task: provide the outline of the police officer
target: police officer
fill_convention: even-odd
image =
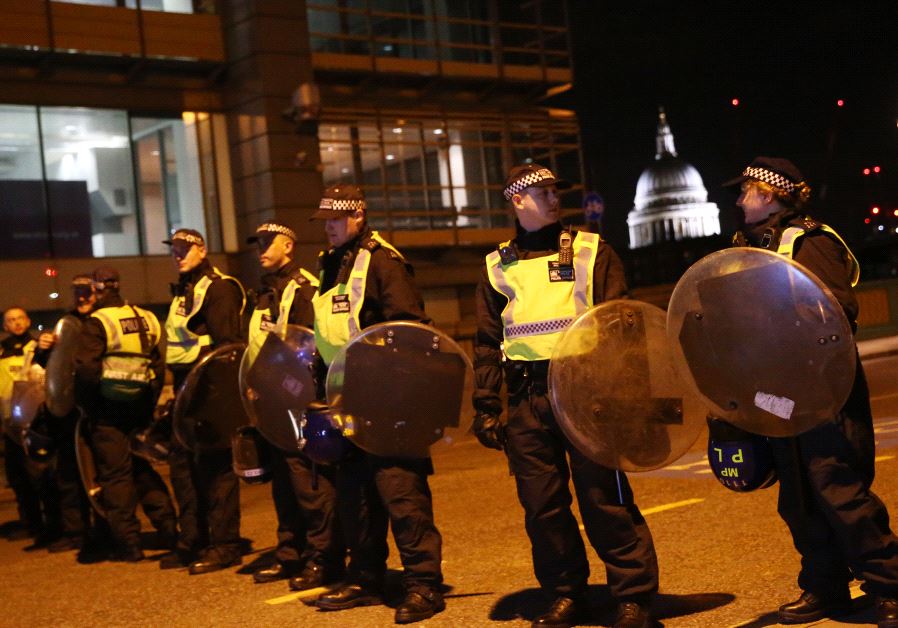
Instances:
[[[558,320],[571,320],[587,307],[627,295],[623,267],[616,253],[596,234],[567,232],[560,222],[559,187],[568,185],[543,166],[528,164],[512,168],[505,182],[504,197],[512,203],[516,216],[516,237],[488,255],[475,296],[478,325],[475,344],[474,432],[483,445],[506,452],[517,486],[518,497],[525,511],[525,526],[531,541],[535,574],[545,592],[555,600],[547,611],[534,620],[532,626],[567,626],[589,618],[586,596],[589,567],[584,545],[570,507],[572,498],[567,485],[572,476],[587,537],[606,565],[609,587],[619,606],[615,626],[622,628],[650,626],[650,601],[658,586],[658,568],[651,534],[636,504],[625,476],[591,461],[569,442],[557,424],[547,394],[548,360],[565,327]],[[508,392],[508,422],[502,425],[500,389],[504,377]]]
[[[21,527],[12,533],[11,538],[35,537],[40,547],[56,539],[60,532],[58,502],[46,489],[52,484],[46,464],[29,459],[20,443],[13,439],[10,425],[14,382],[28,380],[30,365],[45,363],[45,352],[52,344],[52,335],[43,333],[37,338],[31,333],[31,319],[22,307],[14,306],[3,311],[3,331],[7,334],[0,342],[0,416],[3,424],[4,460],[6,477],[15,495]]]
[[[189,565],[189,573],[195,575],[218,570],[241,563],[240,540],[239,482],[232,468],[231,451],[189,452],[174,442],[169,459],[172,483],[179,509],[179,537],[176,551],[160,560],[163,569]],[[244,291],[238,280],[222,273],[208,261],[204,237],[193,229],[179,229],[164,243],[169,245],[179,272],[179,282],[173,285],[173,298],[165,325],[167,340],[167,363],[174,376],[174,387],[178,390],[189,372],[203,354],[217,346],[242,340],[241,318],[245,301]]]
[[[337,529],[336,510],[335,468],[329,465],[315,465],[302,454],[291,455],[276,447],[272,447],[272,494],[278,521],[275,563],[254,573],[254,582],[262,583],[290,577],[290,587],[295,590],[314,588],[343,575],[344,547]],[[293,229],[279,222],[269,221],[260,225],[247,242],[258,246],[260,264],[264,272],[261,289],[249,324],[248,340],[250,347],[260,346],[269,332],[284,336],[287,323],[313,327],[314,313],[311,300],[318,284],[318,279],[293,260],[297,236]]]
[[[62,526],[62,536],[48,545],[48,550],[52,553],[82,548],[87,538],[91,523],[90,506],[79,474],[75,452],[75,426],[77,419],[76,409],[71,416],[56,417],[48,412],[47,417],[52,437],[57,444],[55,471],[55,480],[59,498]],[[89,318],[97,299],[92,274],[80,274],[73,277],[71,284],[73,307],[67,313],[83,323]]]
[[[317,607],[329,611],[380,603],[388,550],[386,536],[389,523],[402,560],[405,597],[395,611],[395,623],[411,623],[426,619],[446,608],[441,591],[441,536],[434,523],[431,494],[426,476],[433,472],[430,459],[399,459],[379,457],[356,449],[339,465],[337,483],[340,518],[351,557],[347,583],[317,598]],[[316,345],[324,364],[330,364],[338,350],[362,329],[377,323],[393,320],[427,321],[422,300],[412,278],[411,269],[397,250],[369,228],[366,222],[366,205],[362,191],[355,185],[334,185],[326,189],[313,219],[325,220],[325,230],[331,248],[320,254],[320,286],[314,300]]]
[[[780,623],[805,623],[850,610],[852,604],[848,586],[853,577],[863,580],[862,589],[877,599],[878,626],[898,627],[898,540],[889,528],[887,508],[870,489],[874,476],[874,439],[869,394],[862,365],[858,357],[854,384],[846,404],[833,420],[794,438],[771,438],[780,487],[778,511],[789,528],[802,562],[797,582],[802,592],[798,599],[779,607]],[[770,249],[795,260],[817,276],[832,291],[855,330],[859,307],[853,288],[859,278],[859,265],[845,243],[833,229],[802,213],[811,191],[802,174],[792,162],[783,158],[758,157],[737,177],[724,185],[741,188],[737,202],[744,214],[745,229],[734,236],[734,244]]]
[[[175,535],[174,509],[161,477],[144,460],[132,457],[129,442],[129,433],[148,424],[164,378],[164,359],[161,346],[162,332],[159,322],[152,312],[126,303],[119,293],[120,281],[118,271],[108,267],[100,267],[92,274],[98,297],[95,309],[84,322],[75,359],[76,394],[90,419],[90,438],[108,522],[119,559],[134,563],[144,557],[140,544],[140,524],[136,514],[138,495],[135,477],[145,478],[160,487],[164,496],[154,508],[145,508],[155,527],[173,543]]]

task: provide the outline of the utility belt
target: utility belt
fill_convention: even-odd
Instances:
[[[508,360],[504,364],[506,384],[509,396],[519,395],[525,392],[533,394],[547,394],[547,382],[550,360],[530,361]]]

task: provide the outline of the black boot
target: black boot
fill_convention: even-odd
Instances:
[[[846,589],[845,593],[825,595],[804,591],[797,600],[783,605],[779,608],[778,615],[780,623],[787,624],[807,623],[824,618],[846,614],[852,610],[852,602],[849,594]]]
[[[898,600],[891,598],[878,598],[876,606],[877,616],[877,624],[878,628],[898,628]]]
[[[383,603],[379,591],[366,585],[351,583],[347,583],[327,593],[322,594],[316,601],[316,606],[321,609],[327,611],[348,609],[360,606],[378,605]]]
[[[442,595],[439,591],[431,590],[423,591],[412,591],[408,593],[400,605],[396,608],[394,620],[396,624],[407,624],[425,620],[442,611],[445,609],[445,603]]]
[[[547,612],[534,619],[532,623],[532,628],[568,628],[580,622],[588,615],[586,602],[580,598],[572,598],[561,596],[556,599]]]

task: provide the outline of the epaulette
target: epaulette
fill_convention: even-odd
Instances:
[[[823,225],[809,216],[803,216],[799,221],[801,226],[807,231],[812,231],[819,228]]]
[[[365,248],[372,253],[382,245],[375,239],[371,237],[363,239],[360,244],[361,248]]]

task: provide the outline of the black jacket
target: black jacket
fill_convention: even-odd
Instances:
[[[857,298],[851,283],[851,263],[845,246],[834,237],[821,229],[816,221],[791,209],[776,212],[763,222],[747,226],[744,232],[737,233],[733,240],[736,245],[744,245],[776,251],[784,230],[792,225],[806,230],[806,234],[797,240],[793,254],[793,259],[814,273],[830,290],[841,305],[852,328],[856,330],[856,322],[859,310]]]
[[[320,269],[324,273],[319,292],[323,294],[335,285],[347,281],[357,254],[363,246],[372,252],[368,272],[364,300],[360,316],[360,325],[362,329],[384,321],[407,320],[430,324],[425,312],[423,301],[415,284],[411,267],[392,251],[379,245],[371,236],[371,229],[365,229],[359,236],[342,246],[325,251],[319,259]]]
[[[206,293],[202,308],[188,323],[189,330],[195,334],[212,336],[212,347],[227,343],[244,341],[241,307],[243,296],[239,287],[229,280],[221,280],[213,273],[212,264],[205,259],[198,267],[191,271],[179,274],[179,282],[172,285],[173,296],[185,296],[185,310],[190,311],[193,305],[193,290],[196,283],[204,276],[209,276],[213,280]]]
[[[474,404],[476,412],[497,415],[503,410],[499,393],[503,382],[501,343],[503,339],[503,328],[501,314],[508,301],[506,297],[493,289],[489,281],[487,268],[484,264],[475,296],[477,330],[474,343],[474,357],[475,379]],[[612,248],[603,241],[599,245],[593,272],[593,300],[595,304],[614,299],[627,298],[627,288],[623,264]],[[511,244],[518,258],[524,260],[552,255],[558,252],[558,239],[563,227],[560,223],[554,223],[534,232],[527,232],[516,222],[516,237]]]
[[[312,328],[314,323],[314,311],[311,300],[316,290],[309,281],[299,272],[300,266],[298,262],[292,260],[287,264],[275,271],[262,276],[262,288],[257,295],[255,310],[268,310],[272,321],[277,320],[281,298],[284,290],[292,279],[296,280],[299,285],[290,311],[288,315],[288,324],[294,324]]]

